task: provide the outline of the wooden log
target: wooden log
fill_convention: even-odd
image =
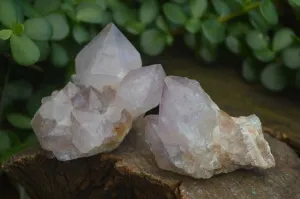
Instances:
[[[229,199],[233,198],[246,199],[256,198],[265,199],[300,199],[300,160],[294,151],[284,143],[266,134],[266,138],[269,143],[276,162],[276,167],[268,170],[239,170],[226,174],[217,175],[207,180],[196,180],[189,177],[178,175],[158,168],[152,155],[138,138],[136,132],[131,132],[119,148],[111,153],[98,155],[66,162],[60,162],[39,148],[32,148],[14,156],[2,166],[4,170],[10,177],[23,185],[27,190],[32,199],[80,199],[84,198],[95,199],[103,198],[130,199],[136,198],[159,199]],[[300,149],[300,142],[299,135],[300,131],[299,120],[299,104],[294,104],[283,98],[279,97],[274,98],[259,86],[248,85],[240,80],[235,72],[226,68],[201,68],[198,63],[177,54],[171,54],[160,58],[154,63],[162,63],[168,74],[185,76],[199,80],[201,84],[219,106],[233,116],[255,114],[261,118],[266,132],[279,136],[296,149]]]
[[[45,152],[40,149],[36,148],[29,149],[20,154],[15,156],[8,162],[4,166],[4,170],[15,180],[19,182],[25,187],[32,199],[81,199],[85,198],[94,199],[104,198],[127,199],[139,198],[144,199],[202,199],[227,199],[232,198],[247,199],[251,198],[274,199],[300,199],[300,162],[295,152],[284,143],[266,135],[276,161],[276,167],[268,170],[239,170],[226,174],[219,175],[207,180],[196,180],[189,177],[181,176],[158,168],[151,154],[147,150],[135,149],[133,144],[129,140],[134,134],[133,132],[122,144],[117,150],[112,153],[97,155],[92,157],[79,159],[67,162],[62,162],[58,161],[54,158],[49,158]]]

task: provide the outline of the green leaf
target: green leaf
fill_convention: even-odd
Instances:
[[[287,83],[287,78],[285,74],[281,65],[274,63],[273,63],[266,66],[261,73],[260,78],[261,82],[263,85],[263,86],[272,91],[280,91],[284,89],[286,87]]]
[[[60,13],[53,13],[51,14],[46,16],[46,18],[50,24],[51,24],[53,29],[53,33],[51,39],[52,40],[61,40],[67,37],[70,31],[69,25],[67,21],[67,19],[65,15]]]
[[[25,34],[30,38],[36,40],[40,40],[44,41],[46,40],[50,40],[52,36],[53,30],[51,25],[46,19],[42,18],[33,18],[25,21],[24,25],[25,29]]]
[[[202,31],[204,36],[207,40],[213,44],[217,44],[221,43],[224,40],[225,36],[225,28],[224,24],[220,23],[217,19],[207,19],[209,20],[205,20],[202,24]]]
[[[158,16],[156,19],[156,26],[161,30],[165,32],[168,32],[169,30],[168,26],[166,22],[162,16]]]
[[[22,24],[15,24],[12,30],[14,34],[18,35],[22,35],[24,32],[24,25]]]
[[[131,33],[135,35],[137,35],[143,32],[145,28],[145,25],[142,23],[138,21],[128,21],[125,25],[126,30]]]
[[[153,56],[155,56],[159,54],[164,50],[166,43],[166,38],[164,33],[156,29],[151,29],[146,31],[141,35],[141,39],[140,42],[142,50],[147,54]]]
[[[11,146],[15,146],[21,144],[20,138],[19,137],[17,133],[10,131],[2,131],[2,133],[7,133],[5,134],[9,137],[11,144]]]
[[[248,58],[243,62],[242,69],[242,75],[244,79],[248,82],[249,82],[253,83],[258,81],[260,76],[260,70],[258,70],[257,63],[253,60]]]
[[[201,48],[200,46],[199,53],[200,56],[205,62],[210,63],[214,63],[212,62],[216,61],[217,56],[216,51],[213,50],[204,46],[202,46]]]
[[[159,12],[159,8],[157,3],[156,0],[147,0],[143,1],[139,11],[139,17],[142,23],[147,24],[151,23],[155,19]]]
[[[4,152],[10,148],[12,144],[9,137],[6,132],[2,132],[1,130],[0,135],[0,154],[4,153]]]
[[[61,5],[61,10],[65,13],[66,13],[67,16],[73,21],[77,21],[76,17],[76,13],[75,9],[73,5],[66,2]]]
[[[284,64],[288,67],[292,69],[295,69],[300,67],[300,47],[298,46],[296,47],[290,47],[283,50],[282,55],[282,59]]]
[[[231,11],[227,4],[222,0],[212,0],[212,3],[216,12],[221,16],[226,16],[230,14],[231,12]]]
[[[105,26],[113,21],[113,17],[111,12],[110,11],[106,11],[103,13],[103,17],[101,25],[102,24],[104,26]]]
[[[53,42],[52,47],[51,59],[54,66],[59,67],[59,68],[64,67],[68,64],[69,60],[69,57],[66,50],[60,45],[56,43],[54,43]]]
[[[107,0],[108,7],[112,9],[113,10],[118,9],[118,8],[121,4],[119,0]]]
[[[90,34],[88,30],[83,26],[79,24],[75,24],[77,25],[74,25],[72,33],[73,35],[74,40],[79,44],[82,44],[88,42],[91,38],[90,39]]]
[[[166,42],[168,46],[171,46],[172,45],[174,41],[174,37],[170,34],[166,34]]]
[[[254,27],[265,33],[270,29],[270,25],[269,24],[259,11],[255,10],[253,10],[249,12],[249,15],[250,19],[249,17],[250,22],[252,25]]]
[[[228,34],[231,36],[238,37],[242,37],[240,36],[244,37],[244,35],[245,35],[250,31],[250,27],[246,24],[241,22],[236,22],[238,23],[229,24],[228,30]]]
[[[289,1],[291,5],[292,4],[295,6],[299,6],[300,8],[300,0],[291,0]]]
[[[269,62],[273,60],[274,58],[275,60],[275,53],[271,50],[267,48],[259,50],[257,50],[253,51],[255,57],[262,62]]]
[[[117,8],[113,10],[113,18],[116,22],[117,24],[121,26],[125,26],[125,25],[128,21],[132,21],[136,20],[135,13],[135,12],[124,5],[122,4],[120,4]]]
[[[189,1],[190,3],[190,9],[192,17],[197,18],[198,18],[202,17],[206,10],[208,6],[208,1],[206,0],[191,0]]]
[[[39,49],[34,42],[25,35],[18,36],[14,34],[13,33],[10,40],[11,52],[13,57],[16,62],[21,65],[28,66],[32,65],[38,61],[40,56],[40,52]]]
[[[48,58],[50,51],[50,47],[48,42],[46,41],[34,41],[34,42],[37,46],[38,47],[40,52],[40,56],[39,61],[44,61]]]
[[[85,3],[89,3],[96,4],[102,8],[103,10],[107,10],[106,9],[108,5],[107,4],[107,0],[77,0],[78,3],[82,3],[81,2]]]
[[[12,30],[8,29],[4,29],[0,31],[0,39],[4,40],[8,40],[11,36],[12,34]]]
[[[225,40],[225,43],[227,47],[231,52],[235,54],[239,54],[241,50],[240,42],[238,38],[233,36],[227,36]]]
[[[165,3],[163,6],[163,11],[166,17],[172,22],[176,24],[182,25],[183,24],[187,21],[187,17],[183,9],[183,8],[178,5],[174,3]]]
[[[10,123],[12,125],[17,128],[22,129],[31,129],[31,118],[25,115],[18,113],[11,113],[7,115],[7,119]]]
[[[194,49],[196,48],[196,38],[195,34],[185,33],[184,36],[184,40],[186,44],[189,48]]]
[[[89,23],[99,24],[102,22],[104,10],[98,5],[96,4],[86,3],[82,3],[78,5],[76,13],[76,18],[77,20]]]
[[[17,23],[22,24],[24,23],[24,13],[22,5],[21,0],[15,0],[17,15]]]
[[[33,90],[32,86],[28,81],[24,80],[18,80],[10,82],[9,82],[6,89],[5,96],[11,100],[24,100],[28,99],[31,95]]]
[[[253,30],[249,32],[248,33],[246,36],[246,41],[249,47],[250,47],[254,50],[261,50],[267,48],[268,44],[268,37],[266,36],[261,32],[257,30]]]
[[[25,140],[24,143],[28,145],[33,145],[38,143],[38,140],[35,134],[34,133],[30,134]]]
[[[0,21],[2,24],[8,28],[13,28],[13,27],[18,21],[17,6],[14,0],[1,0],[0,7]]]
[[[26,1],[22,0],[21,3],[23,11],[25,16],[29,18],[42,17],[42,16],[33,6],[29,1]]]
[[[187,32],[194,33],[195,33],[199,31],[201,27],[201,23],[199,19],[197,19],[191,18],[193,19],[189,19],[185,24],[185,29],[189,31]]]
[[[184,3],[188,0],[171,0],[173,1],[180,4]]]
[[[272,1],[273,0],[263,0],[260,4],[260,11],[262,15],[266,20],[269,24],[276,25],[278,22],[278,14],[275,6]]]
[[[52,1],[46,0],[35,0],[34,6],[40,13],[44,14],[48,14],[52,12],[56,11],[60,8],[61,2],[61,0],[50,0]]]
[[[293,37],[295,34],[293,30],[289,28],[282,28],[277,31],[276,31],[275,35],[273,39],[273,44],[272,42],[273,50],[276,52],[278,52],[286,48],[292,44],[294,40]]]
[[[90,38],[93,39],[96,35],[97,37],[98,32],[99,33],[95,26],[90,26],[89,29]]]

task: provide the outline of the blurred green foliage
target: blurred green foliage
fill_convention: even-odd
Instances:
[[[171,0],[167,1],[149,0],[50,0],[1,0],[0,7],[0,58],[4,63],[1,67],[0,77],[2,85],[0,112],[0,163],[16,152],[36,142],[32,132],[30,120],[41,104],[42,97],[46,96],[69,80],[74,71],[74,59],[79,50],[88,42],[108,23],[112,21],[128,36],[134,38],[130,40],[144,53],[153,56],[159,55],[166,48],[174,43],[174,39],[178,35],[182,37],[187,47],[191,49],[204,61],[208,63],[214,63],[226,50],[233,56],[229,59],[242,58],[241,73],[245,80],[252,83],[260,82],[268,89],[272,91],[281,91],[287,87],[295,87],[300,88],[300,38],[296,36],[297,31],[286,25],[280,12],[281,8],[290,9],[295,21],[300,20],[300,0],[283,1],[267,0]]]

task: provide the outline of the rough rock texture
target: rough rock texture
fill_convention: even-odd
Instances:
[[[147,122],[146,135],[146,140],[150,145],[160,168],[182,174],[189,175],[195,178],[209,178],[215,174],[222,173],[227,173],[242,167],[258,167],[266,169],[275,166],[275,162],[268,145],[263,136],[261,123],[258,117],[254,115],[235,118],[230,116],[218,108],[218,107],[205,92],[197,81],[182,77],[173,76],[169,76],[165,78],[162,98],[159,111],[159,115],[150,115],[145,118]]]

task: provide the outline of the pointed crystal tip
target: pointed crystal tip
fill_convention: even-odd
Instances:
[[[75,61],[76,69],[76,79],[80,84],[92,86],[96,88],[100,88],[106,85],[110,85],[111,86],[119,83],[126,75],[130,70],[136,69],[141,67],[142,65],[141,57],[139,53],[135,48],[113,23],[110,23],[91,41],[80,51],[76,57]]]

